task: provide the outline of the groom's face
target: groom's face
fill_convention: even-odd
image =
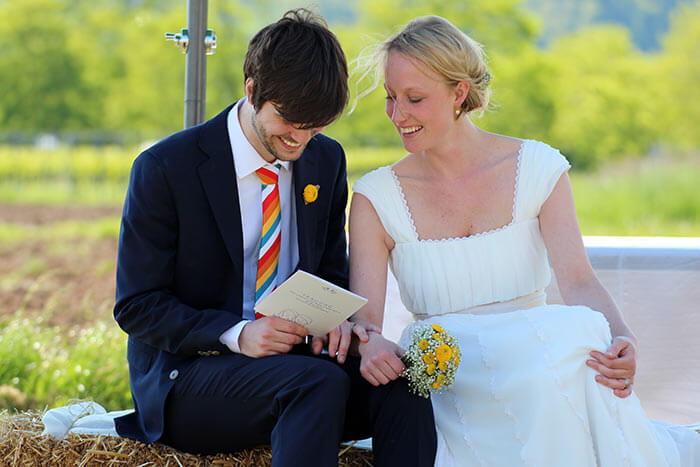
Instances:
[[[265,102],[261,108],[251,114],[251,124],[254,130],[261,148],[256,148],[263,158],[269,162],[274,162],[275,159],[283,161],[294,161],[300,157],[307,144],[313,136],[321,131],[323,127],[304,129],[302,125],[286,121],[271,102]]]
[[[252,133],[251,144],[266,161],[271,163],[276,160],[287,161],[297,160],[303,152],[307,144],[313,136],[321,131],[324,127],[305,128],[304,125],[287,121],[278,111],[275,105],[267,100],[258,110],[253,107],[250,94],[252,90],[252,81],[250,77],[246,84],[248,99],[246,103],[249,107],[249,122]]]

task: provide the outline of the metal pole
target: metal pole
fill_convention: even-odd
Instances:
[[[207,8],[208,0],[188,0],[187,26],[189,37],[189,44],[186,54],[185,87],[184,116],[184,127],[188,128],[196,125],[204,121],[205,111],[206,63],[205,44],[204,40],[207,29]]]

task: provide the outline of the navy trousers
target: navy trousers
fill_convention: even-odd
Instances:
[[[340,441],[372,437],[375,466],[432,466],[436,449],[436,436],[431,401],[411,394],[403,377],[387,385],[374,388],[359,373],[359,358],[349,357],[343,366],[328,358],[296,353],[255,359],[238,354],[198,358],[189,369],[181,374],[168,397],[165,409],[165,430],[160,441],[183,451],[205,454],[236,451],[260,445],[272,445],[273,466],[336,466]]]

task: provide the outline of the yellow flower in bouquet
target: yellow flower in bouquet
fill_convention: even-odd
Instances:
[[[407,378],[411,389],[415,394],[428,398],[430,392],[444,389],[450,386],[454,381],[459,362],[459,350],[456,340],[451,336],[438,324],[417,326],[414,330],[410,344],[402,359],[406,367],[402,375]]]

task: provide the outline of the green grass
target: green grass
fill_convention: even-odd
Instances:
[[[640,164],[615,165],[591,174],[572,173],[572,182],[579,220],[583,233],[587,235],[654,236],[700,236],[700,195],[698,189],[700,178],[700,160],[658,161],[651,160]]]
[[[128,181],[89,181],[75,182],[68,180],[56,180],[52,179],[44,180],[28,180],[24,181],[0,179],[0,201],[19,204],[25,203],[38,204],[61,205],[77,204],[95,206],[113,206],[120,205],[124,202]]]
[[[700,199],[694,184],[700,177],[700,158],[665,156],[662,160],[637,160],[631,163],[612,163],[588,174],[572,170],[572,180],[579,218],[583,233],[587,235],[672,236],[700,236]],[[2,146],[0,150],[0,202],[23,203],[100,205],[119,206],[123,203],[131,164],[138,150],[134,148],[60,148],[54,151],[45,151],[29,148]],[[405,155],[405,151],[400,148],[346,148],[349,187],[363,174],[377,167],[393,163]],[[111,219],[77,224],[57,224],[47,228],[53,235],[116,235],[119,224]],[[25,228],[0,224],[0,241],[17,241],[27,235],[40,235]]]
[[[15,317],[0,324],[0,359],[3,363],[0,367],[0,409],[43,409],[46,405],[50,407],[64,405],[73,398],[92,398],[109,410],[117,410],[132,407],[126,359],[126,336],[115,324],[99,323],[92,327],[68,330],[45,326],[39,318],[28,319]]]

